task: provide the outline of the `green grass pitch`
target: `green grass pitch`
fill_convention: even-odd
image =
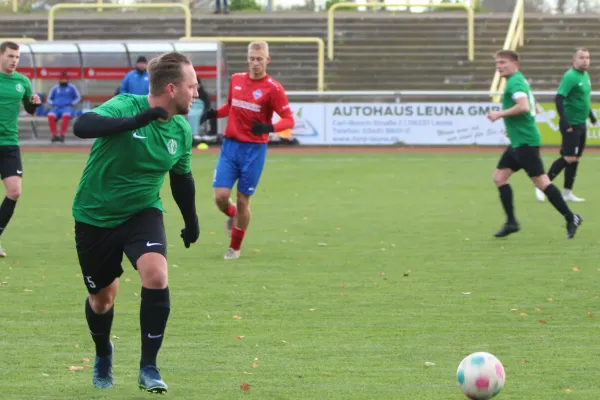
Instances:
[[[194,154],[193,166],[202,233],[199,242],[186,251],[178,235],[183,223],[166,183],[163,191],[169,247],[168,257],[172,310],[158,363],[172,399],[357,399],[448,400],[464,398],[454,379],[460,359],[477,350],[496,354],[505,366],[507,378],[500,400],[600,399],[598,264],[600,187],[597,183],[600,155],[589,153],[581,163],[574,193],[588,201],[570,205],[586,220],[574,240],[565,240],[565,223],[548,202],[536,203],[533,187],[523,172],[513,178],[516,211],[523,231],[502,240],[491,237],[505,219],[491,176],[500,154],[271,154],[252,206],[253,218],[243,247],[241,260],[225,262],[222,258],[229,242],[224,233],[224,216],[213,206],[211,183],[216,154]],[[24,192],[2,242],[10,256],[0,262],[0,381],[3,399],[141,399],[151,397],[138,390],[140,278],[126,261],[116,302],[114,329],[116,387],[102,393],[90,385],[94,350],[84,317],[85,289],[75,253],[71,204],[87,154],[24,153]],[[556,153],[547,151],[544,162],[549,166]],[[244,382],[251,386],[246,392],[239,388]],[[563,175],[555,182],[562,188]]]

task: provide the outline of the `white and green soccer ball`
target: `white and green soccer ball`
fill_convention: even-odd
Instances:
[[[489,353],[483,352],[478,352],[469,355],[462,360],[457,369],[457,383],[467,398],[474,400],[486,400],[491,399],[499,394],[504,387],[505,379],[504,367],[498,358]]]

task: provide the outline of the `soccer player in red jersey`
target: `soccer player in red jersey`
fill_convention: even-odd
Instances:
[[[248,58],[249,72],[232,74],[230,81],[228,102],[217,110],[211,109],[205,112],[202,122],[208,119],[228,117],[219,158],[214,172],[213,185],[216,205],[227,217],[226,230],[231,239],[229,248],[224,256],[225,260],[239,258],[242,241],[250,221],[250,198],[255,192],[265,163],[269,134],[293,128],[295,123],[286,94],[282,85],[267,74],[267,65],[270,60],[268,42],[251,42],[248,47]],[[232,188],[237,180],[237,200],[234,204],[230,198]],[[274,112],[280,116],[281,120],[273,126],[272,117]]]

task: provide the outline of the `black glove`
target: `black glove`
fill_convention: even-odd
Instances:
[[[593,123],[591,124],[596,124],[597,120],[597,119],[593,112],[591,112],[590,115],[590,121]]]
[[[217,111],[214,109],[209,109],[205,111],[201,118],[200,123],[204,123],[206,120],[213,119],[217,117]]]
[[[158,119],[166,119],[170,116],[167,110],[161,107],[153,107],[138,114],[134,117],[136,121],[139,125],[139,127],[143,127]]]
[[[251,131],[254,135],[260,135],[273,132],[275,127],[271,124],[265,124],[258,122],[254,122]]]
[[[181,230],[181,235],[180,235],[183,240],[185,247],[189,248],[191,243],[195,243],[198,239],[200,234],[200,229],[197,217],[196,217],[195,221],[190,224],[186,223],[184,229]]]

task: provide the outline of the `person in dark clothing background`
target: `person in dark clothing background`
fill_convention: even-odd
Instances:
[[[199,85],[198,89],[199,99],[203,101],[204,105],[204,110],[209,110],[211,107],[211,102],[209,93],[205,90],[203,86],[200,77],[197,78]],[[209,129],[207,135],[212,136],[217,136],[217,118],[212,118],[208,120],[209,124]]]

